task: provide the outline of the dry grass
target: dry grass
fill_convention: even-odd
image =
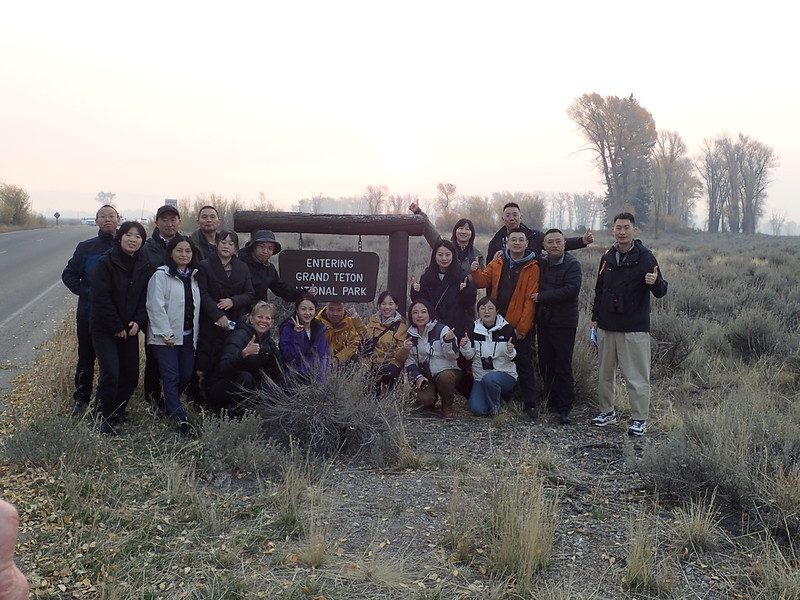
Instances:
[[[659,596],[669,596],[674,588],[674,579],[667,562],[659,557],[659,528],[656,522],[657,516],[641,505],[639,511],[631,513],[627,549],[627,560],[623,577],[623,586],[629,589]]]

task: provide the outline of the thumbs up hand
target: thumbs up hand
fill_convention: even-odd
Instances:
[[[465,333],[463,337],[461,339],[459,343],[460,347],[464,348],[468,346],[470,343],[469,339],[466,333]]]
[[[652,273],[647,273],[645,276],[645,283],[648,285],[653,285],[657,281],[658,277],[658,272],[659,268],[656,264]]]
[[[582,240],[585,245],[589,245],[593,243],[594,239],[593,234],[590,228],[587,228],[587,229],[583,235]]]
[[[469,277],[465,277],[463,282],[460,284],[459,289],[459,290],[463,290],[467,285],[469,280]]]
[[[411,287],[413,291],[419,292],[421,288],[420,289],[420,285],[416,280],[416,279],[412,277],[411,280]]]

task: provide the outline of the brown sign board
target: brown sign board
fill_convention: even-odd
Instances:
[[[377,280],[379,264],[379,255],[372,252],[355,252],[283,250],[278,255],[281,279],[294,286],[307,287],[314,285],[317,289],[316,298],[321,302],[338,301],[352,303],[368,303],[374,301],[377,291]]]

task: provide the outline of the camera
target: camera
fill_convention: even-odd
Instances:
[[[624,305],[623,298],[616,294],[611,295],[611,313],[624,313]]]
[[[490,357],[481,357],[481,363],[482,369],[486,371],[493,370],[493,357],[489,356]]]

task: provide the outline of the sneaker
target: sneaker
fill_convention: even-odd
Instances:
[[[450,405],[443,405],[441,411],[443,419],[448,420],[453,420],[455,412],[454,407],[451,403]]]
[[[643,420],[633,420],[630,425],[628,429],[629,435],[643,436],[647,430],[647,422]]]
[[[563,425],[567,425],[571,424],[572,421],[569,412],[563,412],[559,414],[560,423]]]
[[[591,424],[597,426],[602,427],[613,424],[617,423],[617,417],[616,412],[612,410],[610,413],[601,412],[597,416],[592,419]]]
[[[534,420],[538,419],[539,415],[539,411],[537,407],[533,406],[534,407],[527,408],[526,407],[525,412],[530,419]]]

